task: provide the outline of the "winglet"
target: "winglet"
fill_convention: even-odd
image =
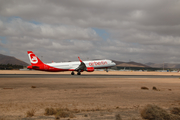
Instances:
[[[78,57],[79,61],[81,62],[83,61],[79,58],[81,57]]]

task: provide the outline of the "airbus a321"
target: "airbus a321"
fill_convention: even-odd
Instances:
[[[26,67],[29,69],[31,69],[43,71],[57,72],[64,71],[72,71],[71,74],[72,75],[74,75],[74,71],[78,72],[77,73],[77,75],[81,75],[81,72],[85,71],[89,72],[93,72],[95,68],[96,69],[99,69],[106,68],[107,71],[107,68],[112,67],[116,65],[112,60],[105,60],[107,59],[101,60],[82,61],[78,56],[79,60],[79,61],[70,62],[66,62],[54,63],[56,62],[48,63],[44,63],[31,51],[27,51],[31,64],[31,66]]]

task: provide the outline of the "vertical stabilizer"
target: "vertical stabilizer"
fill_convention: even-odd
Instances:
[[[30,61],[32,65],[39,65],[44,63],[31,51],[27,51]]]

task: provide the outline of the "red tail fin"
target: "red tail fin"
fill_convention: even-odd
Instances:
[[[32,65],[36,65],[45,64],[31,51],[27,51],[30,61]]]

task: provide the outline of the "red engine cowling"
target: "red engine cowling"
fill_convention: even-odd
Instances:
[[[32,69],[32,66],[27,66],[27,69]]]
[[[94,67],[87,67],[87,70],[85,71],[89,72],[93,72],[94,71]]]

